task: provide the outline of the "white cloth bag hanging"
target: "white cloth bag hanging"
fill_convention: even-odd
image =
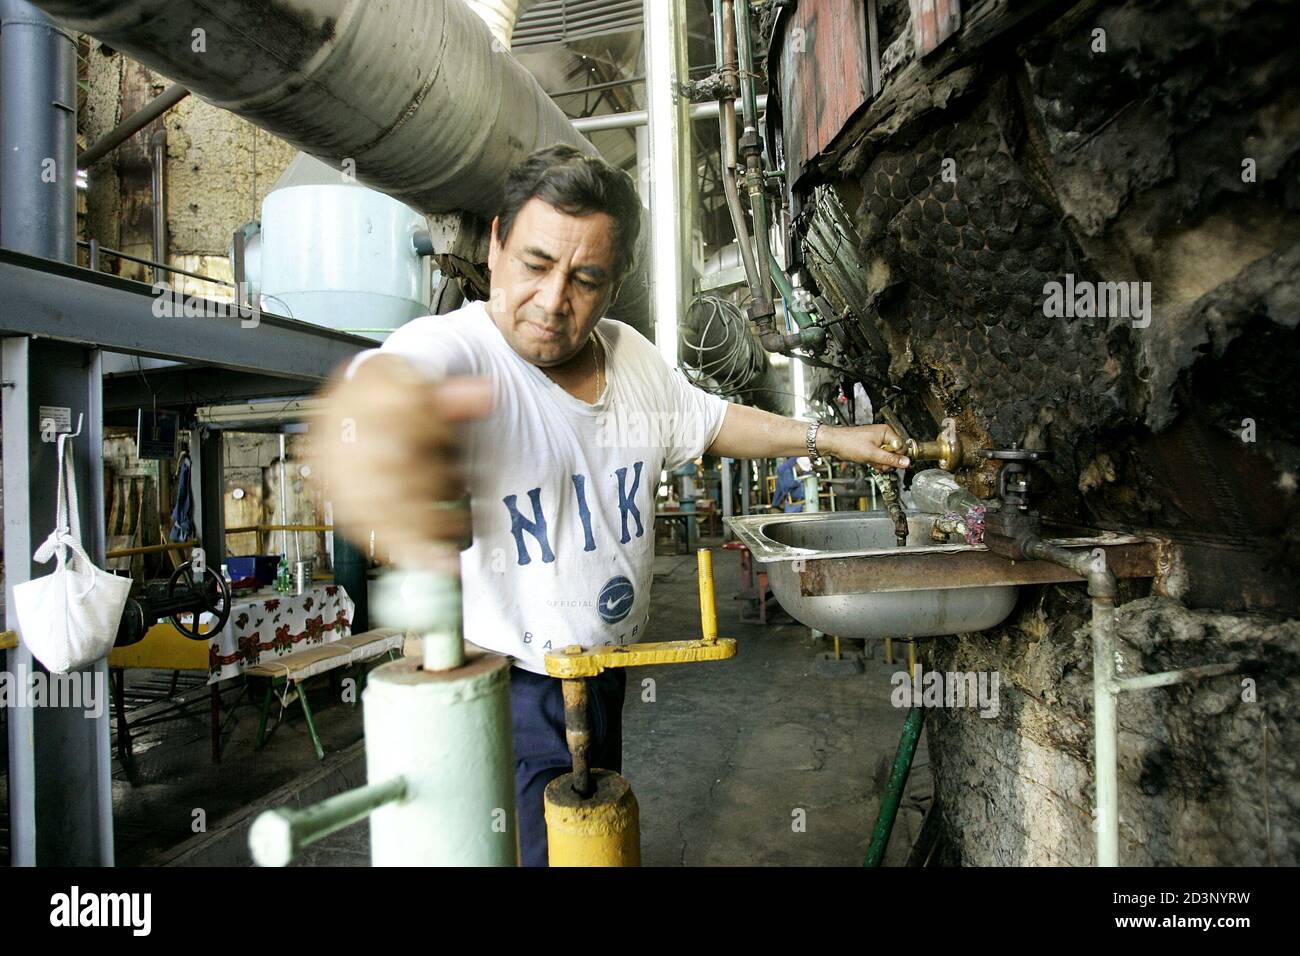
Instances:
[[[54,557],[57,565],[53,573],[14,586],[13,591],[21,639],[40,662],[52,673],[64,673],[93,663],[106,656],[112,648],[132,580],[96,568],[82,546],[72,444],[68,440],[81,432],[80,415],[76,433],[58,435],[59,472],[55,529],[36,551],[33,559],[44,564]]]

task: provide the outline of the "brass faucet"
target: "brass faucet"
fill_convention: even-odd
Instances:
[[[936,461],[939,467],[951,472],[964,461],[967,449],[960,436],[950,431],[941,434],[931,441],[917,441],[910,438],[886,441],[882,446],[885,451],[904,454],[914,463],[918,461]]]

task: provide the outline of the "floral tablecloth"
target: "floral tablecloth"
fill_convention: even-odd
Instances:
[[[225,627],[209,639],[209,684],[241,675],[246,667],[276,659],[304,648],[329,643],[350,635],[355,605],[342,586],[322,584],[299,595],[283,595],[272,591],[258,592],[233,602],[230,617]]]

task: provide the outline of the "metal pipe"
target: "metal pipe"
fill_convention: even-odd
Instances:
[[[572,121],[574,128],[583,133],[598,131],[642,127],[648,124],[648,112],[644,110],[604,114],[577,118]],[[716,118],[720,116],[721,108],[719,102],[706,102],[689,105],[689,114],[692,121],[696,120]],[[766,109],[767,94],[758,96],[758,106],[761,113]]]
[[[426,213],[469,212],[488,217],[498,213],[506,174],[526,154],[543,146],[565,142],[595,156],[596,150],[574,127],[526,69],[502,50],[482,21],[462,0],[425,0],[419,3],[372,3],[356,0],[230,0],[217,9],[202,0],[123,0],[88,4],[83,0],[38,0],[37,5],[72,29],[87,33],[186,87],[212,104],[229,110],[337,168],[347,166],[357,180]],[[195,56],[197,43],[209,54]]]
[[[0,45],[3,51],[0,80],[3,97],[3,154],[0,158],[0,187],[3,191],[3,205],[0,209],[0,245],[14,250],[66,262],[74,262],[76,225],[75,158],[76,95],[75,80],[75,38],[26,1],[6,0],[0,6]]]
[[[645,0],[644,12],[647,110],[649,115],[651,259],[653,278],[650,292],[656,347],[670,367],[678,366],[678,319],[686,310],[688,286],[687,275],[693,231],[692,226],[694,174],[687,101],[676,93],[676,83],[687,75],[685,0]]]
[[[766,249],[770,248],[769,221],[766,199],[761,137],[758,132],[758,114],[755,88],[749,0],[734,0],[737,35],[737,47],[744,128],[742,147],[745,156],[747,189],[754,223],[754,242]],[[770,289],[770,269],[768,256],[761,254],[756,256],[762,301],[767,301]]]
[[[167,136],[165,129],[158,129],[150,139],[151,178],[152,252],[155,262],[161,264],[155,266],[153,272],[153,280],[156,284],[165,280],[162,265],[167,257],[168,235],[167,212],[166,172]]]
[[[277,809],[264,812],[254,822],[249,832],[249,846],[255,864],[266,867],[287,866],[303,848],[367,817],[377,808],[407,798],[408,786],[404,778],[399,777],[388,781],[345,791],[303,810]]]
[[[286,498],[286,446],[285,435],[282,430],[279,434],[280,510],[282,518],[282,551],[287,561],[288,553],[288,530],[290,526],[288,520]],[[295,551],[295,561],[301,560],[298,536],[298,532],[294,531]]]
[[[701,548],[697,552],[698,578],[702,639],[705,644],[717,643],[718,634],[715,589],[713,571],[712,552],[706,548]],[[729,459],[723,459],[725,475]]]
[[[754,252],[736,180],[737,150],[735,131],[736,98],[730,95],[717,104],[720,130],[720,170],[726,202],[734,230],[751,296],[756,300],[761,297],[760,279]],[[729,89],[734,90],[736,86],[735,23],[731,8],[732,0],[713,0],[716,68],[725,78]]]
[[[761,287],[755,256],[736,180],[735,106],[732,102],[723,103],[719,118],[721,136],[722,162],[720,170],[726,201],[734,229],[751,295],[756,297]]]
[[[562,693],[564,705],[566,742],[572,758],[573,791],[584,799],[591,797],[596,788],[592,785],[589,758],[591,735],[588,706],[588,689],[585,677],[562,680]]]
[[[893,520],[895,528],[896,546],[901,547],[906,547],[909,531],[906,513],[901,503],[901,479],[895,471],[877,471],[877,476],[882,496],[887,510]]]
[[[1114,682],[1119,691],[1143,690],[1157,687],[1170,686],[1214,677],[1231,675],[1246,672],[1250,666],[1244,662],[1202,665],[1171,671],[1125,678],[1119,678]]]
[[[919,740],[926,716],[926,707],[912,707],[909,712],[904,725],[895,759],[872,834],[871,841],[864,863],[864,867],[876,867],[882,864]]]
[[[1116,578],[1107,566],[1103,554],[1073,551],[1049,543],[1035,536],[1027,539],[1022,547],[1026,557],[1053,562],[1086,578],[1092,602],[1091,634],[1093,645],[1094,720],[1094,767],[1096,847],[1097,866],[1119,866],[1118,811],[1118,732],[1117,709],[1119,692],[1126,689],[1141,689],[1236,672],[1243,668],[1240,664],[1210,665],[1152,675],[1144,675],[1120,680],[1117,675],[1115,625]]]
[[[138,132],[189,95],[189,89],[180,84],[173,84],[143,107],[123,120],[112,130],[94,143],[77,157],[77,169],[87,170],[97,162],[106,156],[127,139]]]
[[[517,858],[514,779],[510,725],[510,659],[482,652],[466,657],[461,636],[461,598],[457,574],[448,571],[399,569],[386,573],[379,582],[376,615],[380,623],[423,635],[423,661],[407,657],[381,665],[369,674],[363,698],[368,781],[406,780],[409,787],[406,798],[377,807],[370,815],[371,855],[373,865],[515,865]]]
[[[618,88],[644,82],[645,76],[638,76],[596,83],[572,89],[549,93],[553,99],[563,97],[582,95]]]
[[[527,10],[535,0],[466,0],[469,7],[487,24],[493,35],[505,51],[510,49],[515,26],[518,20]]]
[[[1114,593],[1112,576],[1110,580],[1111,594],[1093,594],[1091,632],[1093,647],[1094,714],[1094,824],[1096,828],[1096,862],[1098,866],[1115,867],[1119,865],[1118,835],[1118,727],[1117,714],[1118,692],[1115,682]],[[1094,585],[1090,577],[1089,594],[1093,593]]]
[[[101,254],[155,268],[173,274],[183,275],[215,285],[236,289],[236,284],[175,267],[164,262],[132,255],[102,245],[92,238],[90,241],[78,240],[77,245],[88,249],[90,256],[90,268],[98,272],[98,259]]]

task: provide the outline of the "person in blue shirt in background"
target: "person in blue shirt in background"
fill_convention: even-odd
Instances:
[[[805,459],[792,456],[787,458],[778,466],[774,500],[772,504],[773,508],[780,507],[785,502],[784,511],[788,513],[803,512],[804,490],[802,477],[811,471],[811,463],[804,464]]]

